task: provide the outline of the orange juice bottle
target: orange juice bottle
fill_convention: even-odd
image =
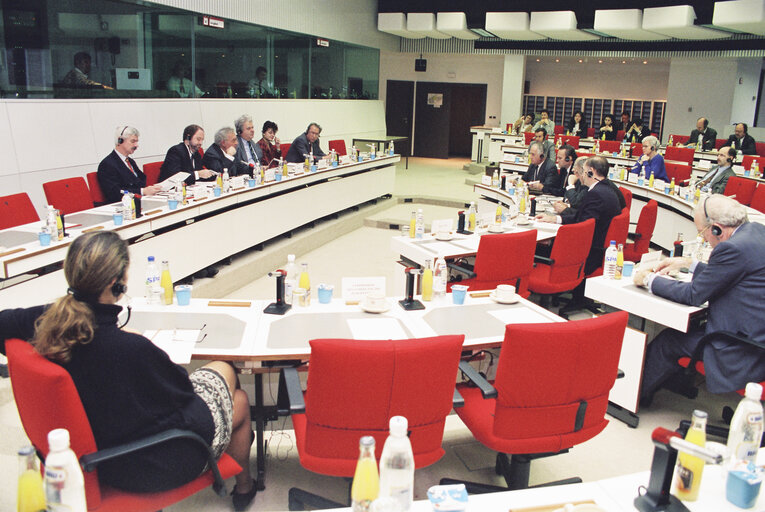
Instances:
[[[352,509],[353,512],[366,512],[372,509],[372,502],[378,497],[379,491],[379,475],[377,465],[375,458],[375,439],[371,436],[365,436],[360,439],[359,447],[360,453],[355,472],[351,489]]]
[[[19,474],[17,500],[17,512],[37,512],[46,511],[46,502],[43,487],[43,482],[41,474],[37,467],[35,449],[31,446],[25,446],[18,451],[19,463]]]
[[[697,457],[680,451],[678,455],[676,482],[676,494],[679,499],[686,501],[695,501],[698,496],[705,462]],[[705,446],[706,438],[705,432],[707,417],[707,413],[699,410],[694,410],[692,420],[692,424],[685,437],[685,440],[700,446]]]

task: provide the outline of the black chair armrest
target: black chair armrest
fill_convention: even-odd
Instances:
[[[284,416],[294,414],[301,414],[305,412],[305,403],[297,369],[292,366],[287,368],[282,368],[280,372],[278,393],[277,400],[277,411],[280,416]]]
[[[457,408],[464,407],[465,403],[464,399],[461,395],[457,389],[454,390],[453,399],[453,408]]]
[[[638,240],[642,238],[642,234],[640,233],[635,233],[631,236],[633,236],[634,240]]]
[[[447,264],[447,268],[451,269],[458,272],[466,275],[468,279],[472,279],[478,275],[472,271],[472,268],[463,267],[454,263],[448,262]]]
[[[534,262],[537,263],[543,263],[548,265],[552,265],[554,264],[554,260],[550,258],[534,254]]]
[[[227,490],[224,483],[214,454],[211,447],[207,444],[203,438],[193,431],[178,429],[169,429],[169,430],[128,443],[83,455],[80,459],[81,467],[88,472],[94,471],[100,463],[116,458],[175,439],[189,439],[198,443],[207,453],[209,466],[213,473],[214,480],[213,487],[216,493],[222,497],[227,496]]]
[[[620,379],[625,377],[625,374],[623,370],[619,369],[617,369],[617,375],[616,379]]]
[[[461,361],[459,364],[460,371],[472,382],[479,388],[482,394],[483,398],[496,398],[498,394],[496,389],[466,361]]]

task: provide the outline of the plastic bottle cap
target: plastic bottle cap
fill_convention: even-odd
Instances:
[[[405,417],[401,416],[393,416],[389,421],[390,434],[398,437],[402,437],[406,436],[408,427],[408,421]]]
[[[360,446],[365,447],[372,447],[376,444],[375,443],[374,437],[370,436],[362,436],[360,440]]]
[[[35,453],[35,449],[30,445],[29,445],[21,447],[18,451],[18,455],[21,456],[27,456]]]
[[[747,383],[745,390],[745,396],[750,399],[757,400],[761,400],[762,394],[762,385],[758,383],[752,383]]]
[[[70,436],[68,430],[64,429],[54,429],[48,433],[49,451],[58,451],[67,449],[70,445]]]
[[[288,262],[294,262],[295,260],[295,255],[293,254],[288,254]]]
[[[153,256],[148,256],[148,260],[149,262],[153,262],[155,261],[155,257]]]
[[[706,419],[708,417],[708,413],[704,411],[700,410],[694,410],[693,412],[693,416],[700,418]]]

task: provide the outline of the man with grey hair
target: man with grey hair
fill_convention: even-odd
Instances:
[[[649,405],[654,393],[683,369],[677,363],[679,358],[695,355],[701,338],[706,334],[724,331],[735,333],[760,344],[765,342],[765,264],[761,256],[765,250],[765,225],[748,222],[746,208],[730,197],[714,194],[700,201],[694,211],[694,223],[699,233],[713,248],[707,264],[685,257],[665,259],[654,269],[642,269],[635,274],[634,283],[661,297],[683,304],[699,306],[708,301],[707,322],[705,328],[692,328],[686,334],[670,328],[662,331],[647,348],[641,396],[643,405]],[[737,343],[724,338],[714,338],[700,349],[705,369],[707,388],[711,393],[723,393],[744,388],[747,382],[759,382],[765,379],[765,352],[749,345]],[[670,279],[664,275],[684,270],[692,273],[692,281]]]
[[[306,157],[303,155],[307,155],[312,152],[314,156],[314,160],[325,156],[319,145],[319,136],[322,130],[321,126],[314,122],[308,125],[306,132],[294,139],[285,158],[289,162],[295,163],[305,161]]]
[[[215,133],[214,142],[205,152],[203,162],[206,167],[218,173],[223,173],[225,168],[231,177],[239,175],[252,174],[248,164],[237,158],[237,149],[238,141],[233,128],[229,127],[225,127],[220,129]]]
[[[262,159],[262,150],[258,144],[254,141],[255,131],[252,117],[246,114],[244,114],[236,119],[234,124],[237,136],[237,140],[238,144],[235,157],[239,160],[253,166],[257,165]]]
[[[547,157],[542,142],[535,141],[530,144],[529,153],[531,162],[528,169],[522,177],[523,181],[529,183],[529,189],[534,191],[541,192],[546,185],[559,187],[562,190],[562,183],[557,169],[554,162]]]
[[[136,128],[129,126],[120,126],[115,129],[114,139],[115,145],[114,150],[100,162],[97,172],[97,178],[106,203],[119,202],[123,195],[122,191],[126,190],[134,194],[148,196],[153,195],[162,189],[158,184],[147,186],[146,176],[131,156],[137,149],[140,134]]]

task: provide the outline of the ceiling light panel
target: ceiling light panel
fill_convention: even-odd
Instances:
[[[532,12],[530,20],[530,30],[551,38],[556,39],[574,41],[582,41],[599,40],[598,36],[577,29],[577,22],[575,13],[572,11],[552,11],[548,12]]]
[[[734,0],[732,1],[725,1],[715,2],[713,18],[713,25],[758,35],[765,36],[765,1],[761,0]]]
[[[644,9],[642,28],[649,31],[656,32],[680,39],[716,39],[729,37],[728,33],[694,25],[694,21],[696,17],[693,7],[689,5],[679,5],[675,6],[648,8]]]
[[[408,13],[407,20],[407,30],[415,34],[426,37],[430,37],[436,39],[448,39],[450,36],[441,32],[436,29],[436,17],[434,13]]]
[[[421,39],[426,36],[411,33],[406,29],[407,21],[405,13],[378,13],[378,30],[384,32],[398,36],[415,39]]]
[[[594,20],[594,29],[613,37],[632,40],[659,40],[668,39],[669,36],[645,30],[642,27],[643,13],[641,9],[610,9],[608,10],[596,10]]]
[[[438,12],[436,28],[438,32],[457,38],[474,40],[480,38],[477,34],[469,29],[467,26],[466,14],[463,12]]]
[[[525,12],[486,12],[485,29],[500,38],[511,40],[536,40],[547,39],[543,35],[533,32],[529,29],[530,23],[529,18],[529,14]]]

